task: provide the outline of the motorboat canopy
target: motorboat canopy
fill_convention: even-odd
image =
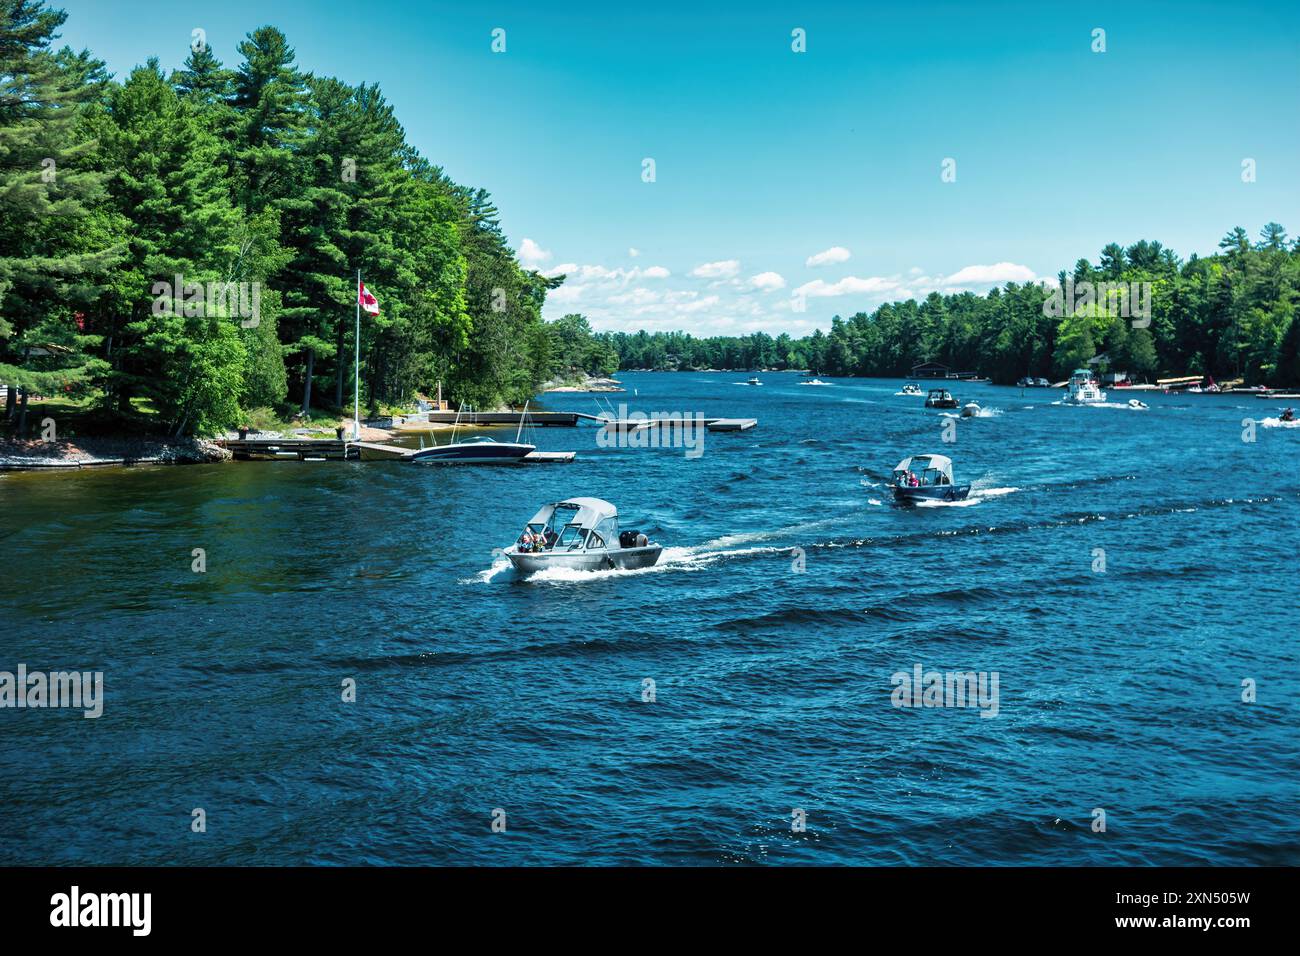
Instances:
[[[618,513],[615,506],[601,499],[586,497],[576,497],[544,506],[530,519],[525,529],[535,535],[540,532],[559,550],[619,547]]]
[[[952,462],[950,458],[940,455],[918,455],[903,459],[895,468],[893,473],[896,484],[910,473],[916,475],[922,485],[952,485]]]

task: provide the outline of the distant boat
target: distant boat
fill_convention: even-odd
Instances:
[[[1068,391],[1064,401],[1070,404],[1084,405],[1105,403],[1107,395],[1099,389],[1090,372],[1084,369],[1077,369],[1072,375],[1067,386]]]
[[[952,477],[952,461],[943,455],[919,455],[904,459],[894,468],[892,484],[895,499],[902,502],[921,500],[939,500],[954,501],[967,499],[972,485],[954,485]]]
[[[503,551],[515,570],[531,574],[551,567],[587,571],[640,568],[655,565],[662,552],[662,546],[650,542],[645,534],[634,530],[620,531],[617,508],[607,501],[588,497],[576,497],[544,506],[530,520],[514,543]]]
[[[1128,400],[1128,406],[1135,409],[1147,409],[1149,406],[1145,403],[1135,398]]]
[[[753,376],[747,380],[746,384],[751,385],[760,385],[764,384],[756,377],[758,376]]]
[[[823,381],[817,378],[814,378],[810,380],[801,382],[798,384],[806,386],[826,386],[832,384]]]
[[[924,394],[918,383],[912,382],[908,382],[902,387],[901,392],[902,394],[919,396]]]
[[[953,409],[958,407],[958,402],[947,389],[941,388],[931,388],[925,401],[925,408],[932,408]]]

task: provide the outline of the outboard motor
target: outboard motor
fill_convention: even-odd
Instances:
[[[627,548],[644,547],[648,545],[648,539],[646,535],[636,530],[625,530],[620,533],[619,539],[621,548]]]

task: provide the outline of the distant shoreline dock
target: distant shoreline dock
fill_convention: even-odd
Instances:
[[[432,411],[427,413],[428,421],[434,424],[457,424],[459,414],[459,424],[463,426],[508,426],[533,425],[547,427],[575,427],[582,421],[626,431],[666,425],[680,425],[694,418],[647,416],[643,418],[621,419],[578,412],[472,412]],[[705,417],[700,420],[709,431],[743,431],[757,426],[757,418],[711,418]]]

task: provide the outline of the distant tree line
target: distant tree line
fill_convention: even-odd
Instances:
[[[182,68],[167,77],[153,58],[116,81],[91,54],[53,47],[65,14],[38,0],[0,0],[0,384],[10,385],[6,418],[13,423],[28,395],[65,395],[95,402],[107,415],[145,414],[172,433],[203,433],[235,424],[252,408],[350,408],[357,267],[381,306],[379,317],[362,316],[362,400],[369,405],[400,403],[440,382],[452,398],[480,406],[522,401],[571,362],[592,366],[590,354],[577,355],[572,328],[553,332],[540,317],[546,292],[563,281],[521,268],[504,235],[488,192],[457,184],[412,148],[380,89],[301,71],[286,37],[272,26],[255,29],[238,47],[242,62],[228,69],[198,40]],[[611,351],[596,366],[613,364]]]
[[[914,365],[932,360],[958,370],[978,371],[1006,384],[1026,375],[1060,378],[1092,359],[1104,355],[1103,367],[1140,377],[1207,373],[1218,379],[1244,378],[1249,384],[1300,385],[1300,324],[1295,315],[1300,292],[1300,241],[1289,243],[1283,226],[1270,222],[1254,244],[1240,226],[1223,238],[1218,255],[1182,260],[1158,242],[1142,241],[1125,248],[1113,243],[1103,248],[1097,266],[1084,259],[1058,275],[1058,284],[1149,283],[1150,318],[1120,315],[1121,297],[1113,293],[1099,301],[1043,307],[1053,293],[1038,283],[1010,284],[981,296],[964,292],[884,304],[871,312],[833,318],[829,335],[819,330],[801,339],[757,333],[740,337],[694,337],[687,333],[616,333],[610,337],[623,368],[700,369],[806,368],[821,374],[856,376],[906,376]]]

